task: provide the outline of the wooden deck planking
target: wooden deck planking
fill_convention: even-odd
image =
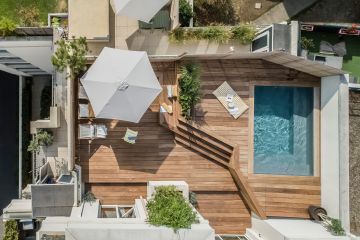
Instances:
[[[108,138],[103,140],[94,140],[91,144],[83,140],[79,142],[77,154],[83,170],[83,179],[88,189],[101,199],[104,204],[131,204],[136,197],[146,196],[146,182],[153,180],[184,180],[189,183],[190,189],[198,194],[199,210],[202,215],[207,218],[218,233],[244,233],[245,229],[250,226],[250,214],[242,199],[238,194],[236,186],[229,172],[222,166],[209,160],[200,154],[180,144],[175,144],[173,133],[158,124],[158,101],[155,101],[145,115],[139,124],[112,121],[96,120],[102,123],[106,123],[109,128]],[[280,66],[260,60],[209,60],[201,62],[202,74],[201,78],[203,98],[196,111],[196,121],[202,126],[234,143],[239,145],[239,163],[241,170],[246,176],[260,203],[268,216],[307,217],[306,210],[309,204],[320,204],[320,179],[316,177],[280,177],[248,174],[249,148],[249,109],[237,120],[232,118],[211,92],[226,80],[247,104],[250,105],[250,85],[255,82],[266,83],[276,82],[285,83],[292,79],[291,83],[315,85],[319,83],[319,79],[302,73],[298,73]],[[175,84],[175,63],[153,63],[154,68],[162,84]],[[139,131],[139,137],[135,145],[129,145],[121,140],[127,127]]]

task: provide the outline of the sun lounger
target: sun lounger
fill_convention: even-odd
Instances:
[[[96,124],[95,127],[95,138],[101,138],[105,139],[107,136],[107,127],[103,124]]]
[[[132,129],[127,128],[125,135],[123,139],[126,142],[131,144],[135,144],[138,134],[138,132],[136,131],[130,130]]]
[[[79,85],[78,95],[78,99],[87,100],[88,100],[88,97],[83,86]]]
[[[226,81],[216,89],[213,93],[229,113],[236,119],[240,117],[248,108],[248,107],[244,102],[231,87]]]
[[[79,118],[88,118],[90,117],[89,104],[79,104]]]
[[[89,140],[102,138],[103,139],[107,137],[107,129],[105,125],[103,124],[98,124],[92,125],[94,124],[80,124],[79,127],[79,139],[89,139]]]
[[[90,140],[94,138],[94,132],[95,134],[94,126],[90,124],[79,124],[79,139],[88,139]]]

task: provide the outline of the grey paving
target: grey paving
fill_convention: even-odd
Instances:
[[[255,24],[260,25],[265,25],[274,23],[278,23],[286,21],[292,18],[301,12],[313,5],[320,0],[284,0],[254,21]]]
[[[0,80],[1,84],[0,91],[0,194],[0,215],[2,215],[3,208],[7,206],[12,198],[18,198],[18,120],[18,77],[0,71]]]

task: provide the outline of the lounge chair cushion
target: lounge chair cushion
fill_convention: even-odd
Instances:
[[[135,144],[138,134],[138,132],[136,131],[130,130],[132,129],[127,128],[125,135],[123,139],[124,141],[129,143],[131,144]]]
[[[238,118],[249,108],[245,103],[237,94],[226,81],[216,89],[213,93],[228,112],[236,119]]]

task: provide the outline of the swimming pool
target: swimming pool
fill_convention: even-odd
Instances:
[[[293,87],[255,86],[255,93],[254,116],[254,173],[262,174],[308,176],[313,175],[313,121],[314,93],[313,88],[301,87]]]

